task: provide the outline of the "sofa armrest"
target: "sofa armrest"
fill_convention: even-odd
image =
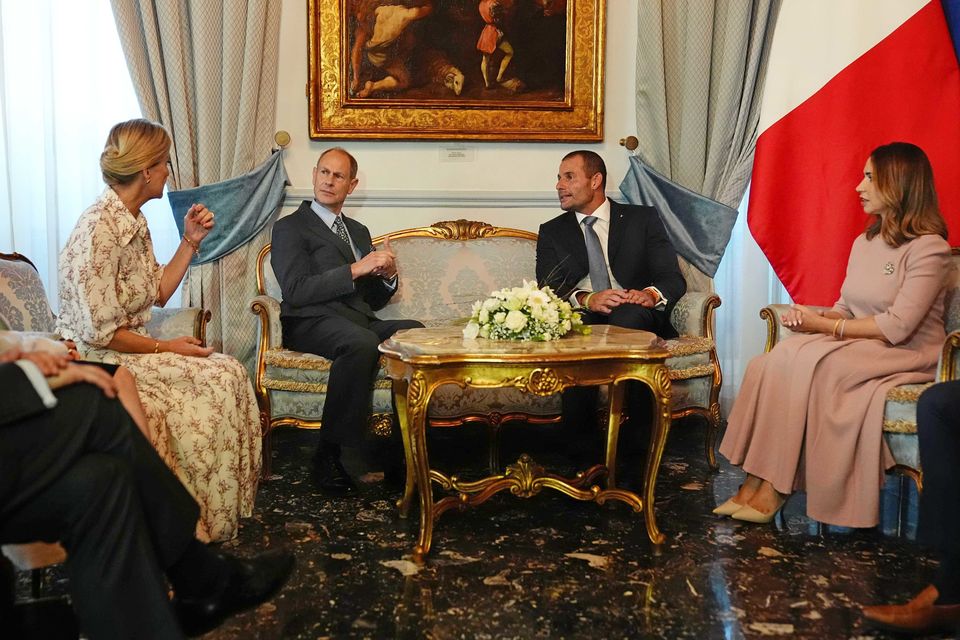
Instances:
[[[783,326],[780,320],[781,316],[792,308],[792,304],[770,304],[760,310],[759,316],[765,321],[767,326],[767,334],[764,352],[768,352],[779,342],[797,333],[788,328]],[[825,307],[808,305],[808,308],[814,311],[827,311],[832,307]]]
[[[954,331],[947,335],[941,355],[938,371],[937,382],[960,380],[960,330]]]
[[[671,312],[671,323],[680,335],[714,338],[714,310],[721,305],[721,300],[716,294],[705,292],[688,292],[677,301]]]
[[[201,308],[190,307],[172,309],[152,308],[151,319],[146,328],[149,334],[159,340],[168,340],[182,336],[189,335],[199,339],[205,346],[206,325],[211,316],[211,312]]]
[[[250,304],[251,312],[258,316],[261,332],[259,341],[265,350],[282,348],[282,327],[280,317],[280,303],[271,296],[259,295],[251,299]]]

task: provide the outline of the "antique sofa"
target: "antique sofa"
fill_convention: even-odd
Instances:
[[[40,276],[32,262],[20,254],[0,253],[0,330],[24,331],[39,334],[56,339],[55,328],[56,319],[49,304]],[[184,335],[192,335],[203,341],[210,312],[195,308],[165,309],[154,308],[148,329],[151,335],[163,339]],[[37,568],[63,561],[65,553],[59,544],[31,543],[20,545],[5,545],[1,551],[13,561],[16,567],[22,570]]]
[[[466,321],[473,301],[486,298],[491,291],[535,278],[536,233],[464,220],[436,222],[432,226],[397,231],[374,239],[375,246],[389,238],[392,249],[397,253],[401,285],[389,304],[377,314],[383,318],[414,318],[431,327]],[[283,425],[319,428],[330,362],[322,357],[288,350],[283,347],[280,319],[280,291],[270,265],[270,244],[259,252],[257,267],[259,295],[251,300],[251,310],[260,320],[254,388],[260,405],[262,426],[265,435],[264,466],[266,474],[270,460],[269,435],[273,428]],[[711,466],[716,470],[715,441],[720,424],[719,395],[722,378],[714,341],[714,311],[721,303],[713,293],[689,292],[674,306],[671,319],[682,338],[668,342],[674,420],[696,414],[706,419],[705,451]],[[431,399],[428,417],[431,426],[453,426],[476,421],[491,425],[494,437],[498,427],[506,421],[523,420],[533,423],[559,422],[560,396],[534,397],[513,389],[495,391],[447,385],[438,389]],[[370,429],[382,435],[392,428],[390,382],[382,375],[375,381]]]
[[[886,398],[883,420],[883,435],[896,463],[893,471],[913,480],[919,492],[923,489],[923,477],[920,463],[916,416],[917,402],[921,393],[935,382],[923,384],[910,384],[898,386],[889,391]],[[945,302],[945,323],[947,334],[943,347],[937,372],[936,383],[960,379],[960,248],[953,248],[951,271],[945,275],[947,286]],[[769,351],[781,340],[795,333],[780,323],[780,316],[791,307],[782,303],[765,306],[760,312],[760,317],[765,320],[767,329],[765,351]],[[826,309],[826,307],[811,307],[817,309]]]

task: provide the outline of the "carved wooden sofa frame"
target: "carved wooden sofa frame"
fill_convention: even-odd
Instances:
[[[474,301],[485,298],[492,290],[514,285],[534,277],[536,234],[528,231],[493,226],[483,222],[458,220],[437,222],[430,226],[397,231],[373,239],[380,246],[388,237],[399,261],[400,289],[387,306],[377,314],[383,319],[413,317],[432,327],[465,320]],[[251,310],[260,320],[254,386],[259,405],[264,439],[264,474],[269,476],[270,434],[274,428],[285,425],[318,429],[330,362],[323,357],[284,349],[280,321],[279,289],[269,267],[270,244],[260,250],[257,260],[257,296],[251,300]],[[673,383],[673,419],[697,415],[706,419],[705,453],[712,469],[716,469],[715,445],[721,422],[719,399],[722,377],[714,339],[714,312],[721,302],[713,293],[689,292],[679,300],[670,317],[682,338],[668,341],[670,376]],[[517,420],[540,424],[559,422],[559,396],[540,399],[509,390],[460,389],[454,385],[439,388],[431,401],[429,425],[449,428],[473,421],[491,426],[494,440],[501,423]],[[392,427],[390,382],[381,374],[375,384],[370,428],[383,435]],[[491,463],[497,449],[493,445]]]

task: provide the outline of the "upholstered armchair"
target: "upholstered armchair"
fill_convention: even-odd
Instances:
[[[887,394],[883,419],[883,435],[896,462],[893,471],[913,480],[919,492],[923,487],[923,476],[920,463],[916,412],[918,399],[922,392],[937,382],[960,379],[960,248],[953,248],[951,273],[947,274],[947,290],[945,300],[945,324],[947,336],[943,346],[935,382],[903,385],[894,388]],[[768,327],[765,351],[769,351],[781,340],[795,333],[780,323],[780,317],[791,306],[782,304],[773,304],[763,308],[759,314]],[[815,309],[827,309],[824,307],[811,307]]]
[[[37,332],[56,339],[55,328],[56,318],[50,306],[41,280],[33,263],[23,255],[16,253],[10,254],[0,253],[0,329],[8,330]],[[206,325],[210,318],[210,312],[199,308],[154,308],[151,314],[151,320],[147,327],[149,334],[162,340],[184,335],[192,335],[205,343]]]
[[[21,254],[10,254],[0,253],[0,329],[30,332],[56,339],[55,328],[56,319],[49,304],[42,282],[33,263]],[[206,326],[211,312],[195,308],[167,309],[154,308],[148,330],[152,335],[163,340],[183,335],[192,335],[204,342]],[[63,561],[67,555],[59,544],[32,543],[21,545],[4,545],[3,551],[13,562],[16,567],[22,570],[37,568]]]
[[[430,226],[398,231],[373,239],[378,247],[388,238],[397,258],[400,271],[400,288],[379,316],[386,319],[414,318],[431,327],[466,321],[474,301],[486,298],[491,291],[535,278],[536,233],[492,226],[482,222],[461,220],[438,222]],[[269,244],[258,255],[258,295],[250,303],[260,322],[255,389],[260,405],[264,434],[279,425],[319,428],[330,363],[322,357],[291,351],[283,348],[279,306],[280,293],[269,263]],[[715,294],[689,293],[676,304],[670,317],[682,338],[669,341],[673,418],[699,414],[708,421],[705,449],[711,465],[716,468],[714,445],[720,422],[719,395],[722,378],[714,342],[714,310],[721,302]],[[492,390],[445,385],[435,391],[427,413],[431,426],[454,426],[474,421],[492,426],[494,438],[501,423],[516,419],[538,424],[559,422],[560,396],[544,397],[527,395],[513,388]],[[382,433],[392,428],[390,382],[382,374],[375,383],[370,426]]]

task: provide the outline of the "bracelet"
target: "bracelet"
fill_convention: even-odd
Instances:
[[[195,255],[199,255],[199,243],[196,244],[186,237],[186,233],[181,237],[192,249]]]
[[[842,319],[840,326],[839,335],[839,340],[843,340],[844,331],[845,327],[845,319]]]
[[[841,323],[841,319],[837,319],[833,327],[831,334],[833,337],[837,337],[837,330],[839,326]]]
[[[157,354],[158,353],[159,353],[160,344],[159,341],[156,341],[155,343],[155,347],[153,353]]]
[[[589,292],[584,299],[584,303],[585,304],[581,305],[589,311],[590,310],[589,306],[589,302],[591,298],[595,295],[596,292]]]

